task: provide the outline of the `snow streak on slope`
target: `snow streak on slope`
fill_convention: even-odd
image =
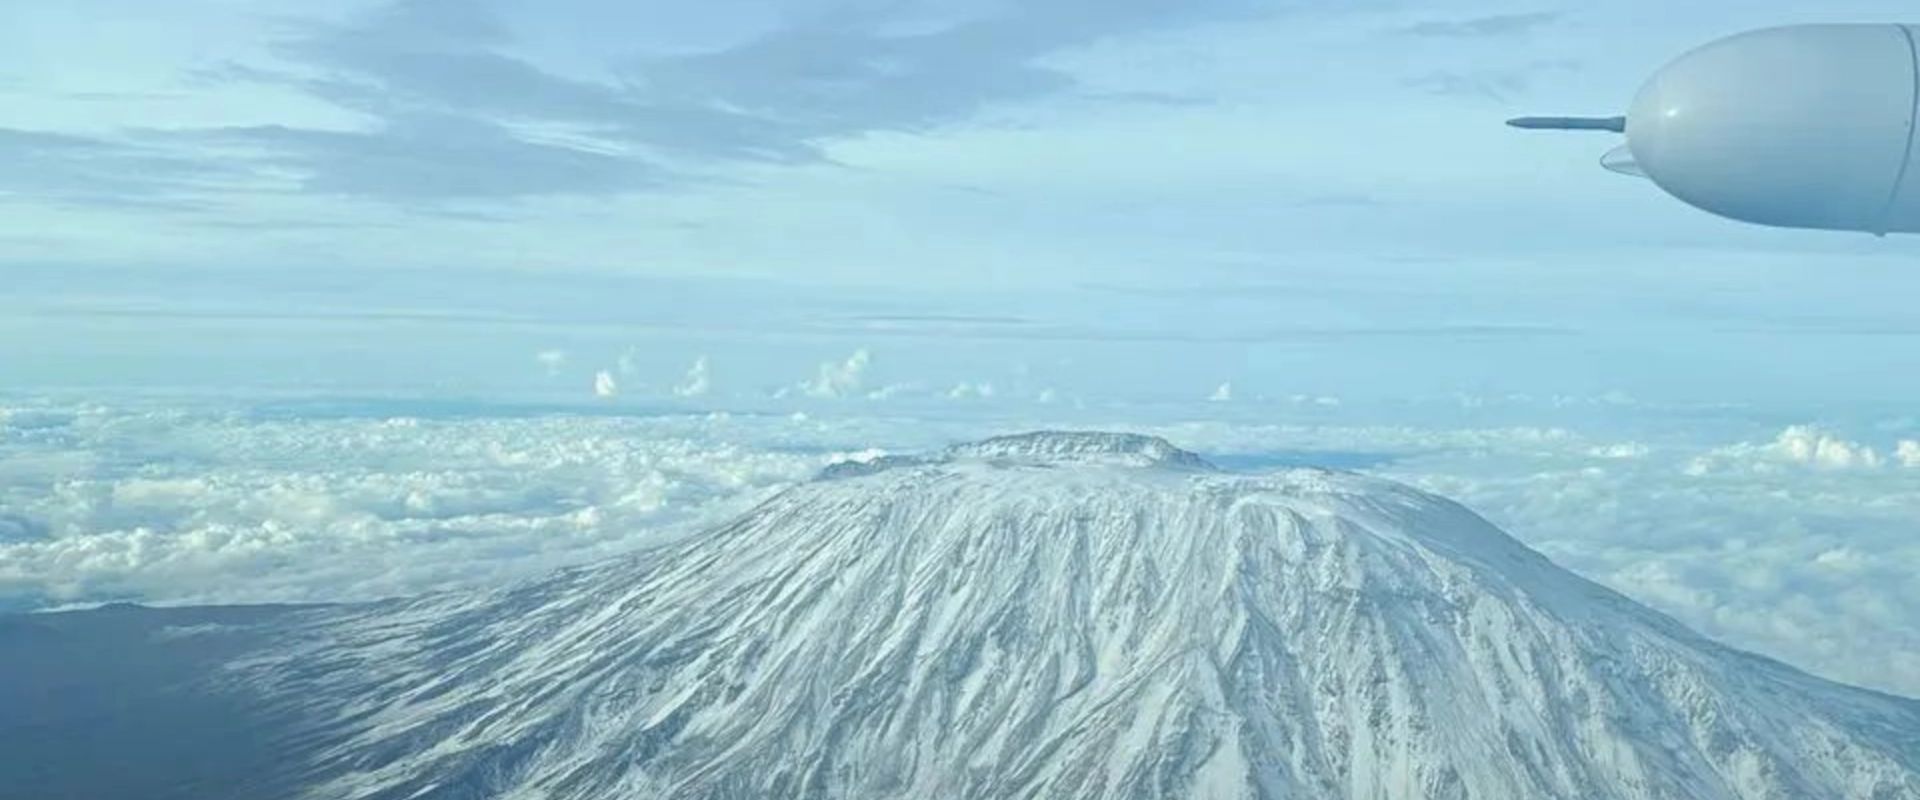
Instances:
[[[302,643],[251,664],[240,674],[330,723],[314,737],[312,798],[623,797],[724,798],[1920,798],[1920,703],[1825,682],[1776,663],[1720,647],[1619,596],[1557,568],[1458,505],[1374,478],[1312,470],[1253,476],[1224,473],[1160,440],[1121,435],[1045,433],[955,447],[937,457],[891,459],[833,470],[726,525],[665,549],[488,596],[445,597],[363,608],[304,632]]]

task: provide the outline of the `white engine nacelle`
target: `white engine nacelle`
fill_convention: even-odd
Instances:
[[[1510,122],[1518,127],[1622,130],[1628,142],[1601,159],[1609,169],[1645,176],[1675,198],[1722,217],[1767,226],[1885,233],[1920,232],[1920,145],[1915,136],[1916,111],[1920,109],[1920,27],[1894,24],[1822,24],[1769,28],[1733,35],[1687,52],[1660,70],[1642,86],[1624,119],[1521,118]]]

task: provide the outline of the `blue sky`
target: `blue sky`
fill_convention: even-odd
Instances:
[[[1744,28],[1806,20],[1900,20],[1900,2],[1502,4],[1205,0],[657,2],[382,0],[334,3],[84,0],[8,6],[0,20],[0,183],[0,261],[25,289],[0,327],[35,340],[0,363],[30,383],[88,382],[87,371],[191,351],[237,371],[270,372],[293,353],[345,341],[441,366],[458,343],[485,341],[496,372],[543,349],[591,350],[586,376],[635,345],[677,370],[702,353],[730,351],[753,389],[857,348],[928,350],[872,316],[971,319],[968,331],[933,342],[1020,340],[1006,325],[1087,341],[1217,342],[1191,349],[1195,384],[1294,359],[1248,355],[1270,343],[1359,333],[1397,335],[1402,350],[1319,352],[1314,369],[1375,374],[1399,364],[1417,390],[1525,388],[1517,375],[1540,374],[1551,391],[1648,391],[1698,378],[1700,393],[1778,361],[1789,374],[1835,358],[1834,395],[1896,399],[1920,386],[1876,366],[1911,347],[1916,244],[1908,239],[1758,229],[1713,218],[1595,166],[1608,136],[1527,135],[1499,124],[1521,112],[1620,113],[1646,75],[1687,48]],[[538,321],[554,327],[407,331],[337,317],[425,313]],[[327,316],[334,331],[299,325],[246,336],[231,316]],[[1618,376],[1565,368],[1566,336]],[[163,323],[94,318],[100,310],[167,313]],[[1805,381],[1754,379],[1753,393],[1804,389]],[[1453,348],[1462,330],[1497,350]],[[1448,384],[1440,360],[1476,376]]]

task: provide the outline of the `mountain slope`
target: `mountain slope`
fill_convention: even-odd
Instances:
[[[669,548],[493,594],[433,598],[354,609],[301,628],[225,675],[228,682],[308,720],[302,762],[314,798],[918,798],[1920,798],[1920,703],[1833,684],[1702,639],[1668,619],[1558,568],[1459,506],[1393,483],[1312,469],[1257,476],[1224,473],[1162,441],[1127,435],[1043,433],[960,446],[938,456],[839,466],[728,524]]]

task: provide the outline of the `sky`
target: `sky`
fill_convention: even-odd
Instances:
[[[1303,255],[1384,258],[1448,253],[1562,261],[1655,248],[1913,255],[1870,239],[1751,231],[1656,201],[1649,186],[1595,170],[1601,137],[1527,135],[1500,127],[1504,117],[1539,110],[1619,114],[1651,71],[1686,48],[1745,27],[1816,19],[1899,18],[1900,3],[1698,3],[1678,11],[1646,1],[1529,7],[1462,3],[1213,0],[1023,3],[974,0],[619,3],[596,0],[357,0],[335,3],[88,0],[10,5],[0,39],[0,152],[19,165],[0,183],[14,228],[0,255],[20,263],[209,266],[265,270],[508,269],[672,276],[747,276],[893,285],[972,285],[986,274],[1024,284],[1067,285],[1101,277],[1159,278],[1170,261],[1221,275],[1280,268]]]
[[[1461,498],[1551,557],[1718,636],[1867,684],[1920,694],[1920,630],[1899,611],[1920,601],[1910,570],[1917,506],[1920,239],[1758,228],[1715,218],[1597,165],[1611,135],[1523,133],[1501,123],[1518,114],[1622,114],[1643,80],[1684,50],[1744,29],[1804,21],[1903,21],[1911,3],[1890,0],[1535,3],[1258,0],[624,0],[73,0],[0,3],[0,608],[105,599],[217,601],[368,596],[484,583],[619,551],[725,513],[847,451],[915,448],[1043,423],[1157,430],[1212,454],[1313,451]]]
[[[1627,392],[1702,399],[1739,381],[1743,395],[1902,402],[1920,381],[1881,366],[1913,346],[1916,243],[1908,238],[1768,230],[1719,220],[1595,166],[1610,137],[1511,131],[1501,121],[1521,113],[1621,113],[1648,74],[1689,47],[1746,27],[1822,19],[1899,19],[1898,2],[1525,5],[1221,0],[1019,3],[970,0],[661,3],[588,0],[359,0],[334,3],[86,0],[0,9],[0,248],[17,301],[0,312],[0,368],[28,386],[234,383],[483,392],[540,389],[539,352],[569,351],[569,391],[583,391],[634,346],[673,372],[708,355],[717,389],[764,395],[796,369],[868,348],[878,364],[919,361],[955,383],[980,362],[1005,372],[1037,340],[1045,360],[1080,363],[1089,391],[1154,392],[1128,376],[1135,350],[1111,342],[1215,343],[1185,349],[1178,393],[1263,371],[1311,372],[1348,391]],[[1299,359],[1280,351],[1340,338],[1366,340]],[[1833,376],[1816,384],[1787,376],[1819,365]],[[1573,343],[1589,370],[1550,356]],[[1272,384],[1272,394],[1330,389]],[[958,345],[928,356],[927,339]]]
[[[1682,50],[1745,27],[1818,19],[1899,19],[1898,2],[1657,4],[1643,1],[1530,7],[1461,3],[1151,0],[1025,4],[979,0],[618,3],[595,0],[363,0],[335,3],[85,0],[59,4],[11,4],[0,20],[0,153],[18,166],[0,179],[9,221],[0,257],[17,264],[314,271],[376,276],[394,269],[529,271],[901,286],[974,286],[986,276],[1015,285],[1070,286],[1092,281],[1166,283],[1174,263],[1183,282],[1227,283],[1376,259],[1451,257],[1504,261],[1518,284],[1539,282],[1547,265],[1582,272],[1648,252],[1911,258],[1913,246],[1853,236],[1762,231],[1714,219],[1658,198],[1651,186],[1596,170],[1604,137],[1522,134],[1499,123],[1523,112],[1622,113],[1642,79]]]

